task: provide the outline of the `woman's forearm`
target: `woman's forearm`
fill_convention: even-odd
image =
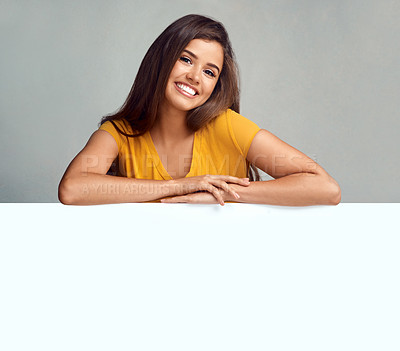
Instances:
[[[241,196],[239,200],[233,198],[228,194],[226,194],[226,201],[231,201],[249,203],[269,204],[274,205],[296,206],[319,205],[337,205],[341,199],[341,193],[340,188],[336,181],[331,177],[318,174],[308,173],[298,173],[282,177],[277,179],[266,181],[251,182],[249,186],[243,187],[234,184],[230,186]]]
[[[143,202],[156,200],[168,196],[176,195],[178,193],[177,188],[173,181],[135,179],[131,178],[113,176],[91,173],[84,174],[68,177],[61,181],[59,187],[59,199],[63,204],[78,205],[107,204],[116,203]]]
[[[178,196],[203,191],[207,192],[222,204],[223,202],[222,189],[234,197],[237,195],[231,188],[230,184],[239,184],[242,186],[248,186],[249,182],[248,178],[239,178],[227,175],[206,175],[167,180],[151,180],[112,176],[89,172],[81,173],[76,172],[72,175],[66,175],[61,181],[59,187],[59,199],[63,204],[84,205],[136,202],[145,202],[173,196]]]

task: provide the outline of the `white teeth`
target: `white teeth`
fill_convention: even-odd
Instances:
[[[193,96],[196,94],[195,90],[194,90],[187,86],[180,83],[178,83],[177,86],[181,89],[185,91]]]

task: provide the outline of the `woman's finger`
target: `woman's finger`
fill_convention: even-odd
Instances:
[[[224,201],[222,195],[218,189],[214,186],[212,184],[208,183],[205,190],[206,190],[214,195],[217,200],[221,206],[224,206]]]
[[[229,184],[224,181],[215,179],[212,184],[222,189],[226,192],[231,194],[232,195],[237,199],[241,198],[240,197],[239,194],[232,189],[229,185]]]
[[[196,192],[197,191],[206,191],[213,195],[218,201],[222,206],[224,203],[223,194],[228,193],[234,197],[234,198],[238,199],[241,197],[228,184],[234,183],[243,186],[248,186],[250,183],[248,178],[240,178],[232,176],[226,175],[206,175],[202,176],[199,176],[184,178],[175,181],[177,186],[175,193],[176,196],[184,195]]]
[[[228,183],[234,183],[242,185],[247,186],[250,184],[249,178],[240,178],[232,176],[226,175],[214,175],[209,177],[213,177],[211,178],[222,180]]]

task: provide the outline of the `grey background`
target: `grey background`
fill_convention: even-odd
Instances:
[[[308,155],[324,167],[341,185],[343,202],[400,202],[399,171],[400,148],[397,136],[399,131],[400,53],[400,2],[387,0],[331,1],[322,0],[262,1],[214,1],[188,2],[183,0],[142,2],[136,1],[8,1],[0,0],[1,47],[0,64],[0,162],[0,202],[57,202],[58,183],[69,162],[83,147],[103,115],[115,111],[125,100],[144,54],[157,36],[174,20],[189,13],[208,15],[222,22],[229,32],[241,71],[241,114],[250,119]]]

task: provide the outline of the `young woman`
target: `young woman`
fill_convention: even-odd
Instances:
[[[144,57],[131,90],[125,102],[118,112],[103,118],[99,130],[95,131],[82,151],[76,156],[67,169],[59,185],[59,200],[65,204],[94,204],[159,201],[163,202],[216,203],[223,205],[225,201],[295,206],[339,203],[341,196],[340,188],[334,179],[315,162],[302,153],[239,114],[238,72],[228,34],[221,23],[200,15],[187,15],[172,23],[153,43]],[[268,181],[259,181],[257,167],[275,178]]]

